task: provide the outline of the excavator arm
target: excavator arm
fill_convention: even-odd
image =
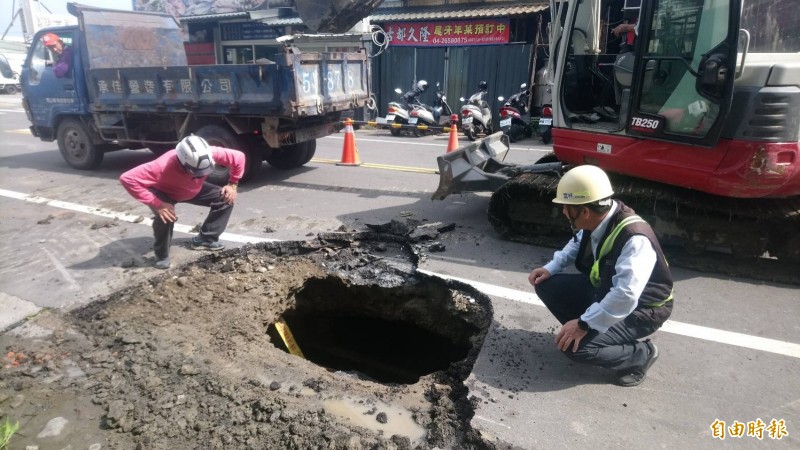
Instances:
[[[369,15],[384,0],[294,0],[295,8],[304,24],[314,32],[325,33],[343,33],[351,29],[360,21]]]

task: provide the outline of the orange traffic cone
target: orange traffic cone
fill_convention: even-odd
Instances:
[[[449,139],[447,150],[447,154],[458,149],[458,129],[457,125],[458,121],[458,115],[452,113],[450,120],[451,121]]]
[[[351,166],[360,166],[361,164],[357,148],[355,144],[354,132],[352,124],[352,119],[346,117],[345,124],[345,132],[342,156],[341,161],[336,165]]]

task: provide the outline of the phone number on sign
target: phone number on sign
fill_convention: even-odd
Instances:
[[[432,38],[432,44],[476,44],[497,43],[501,43],[506,41],[501,37],[442,37],[438,38]]]

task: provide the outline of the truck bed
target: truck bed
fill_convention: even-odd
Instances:
[[[90,109],[94,112],[153,112],[157,113],[182,112],[218,114],[238,114],[248,116],[277,116],[292,118],[318,115],[359,107],[369,96],[365,53],[295,53],[287,52],[280,61],[264,64],[157,67],[135,67],[90,69],[86,80],[89,87]]]
[[[175,19],[165,14],[116,11],[71,4],[71,12],[77,16],[85,37],[86,73],[90,111],[96,112],[144,112],[163,113],[182,112],[286,117],[295,118],[320,115],[361,106],[369,96],[366,52],[301,53],[296,47],[287,46],[270,61],[264,64],[188,66],[183,46],[183,38]]]

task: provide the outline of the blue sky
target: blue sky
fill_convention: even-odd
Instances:
[[[0,0],[0,37],[8,26],[14,13],[12,6],[16,9],[19,9],[22,0]],[[111,9],[132,10],[133,0],[71,0],[83,5],[98,6]],[[45,6],[54,14],[68,14],[66,6],[68,2],[65,0],[39,0],[40,3]],[[14,25],[8,32],[7,37],[13,36],[19,38],[23,37],[19,17],[14,21]]]

